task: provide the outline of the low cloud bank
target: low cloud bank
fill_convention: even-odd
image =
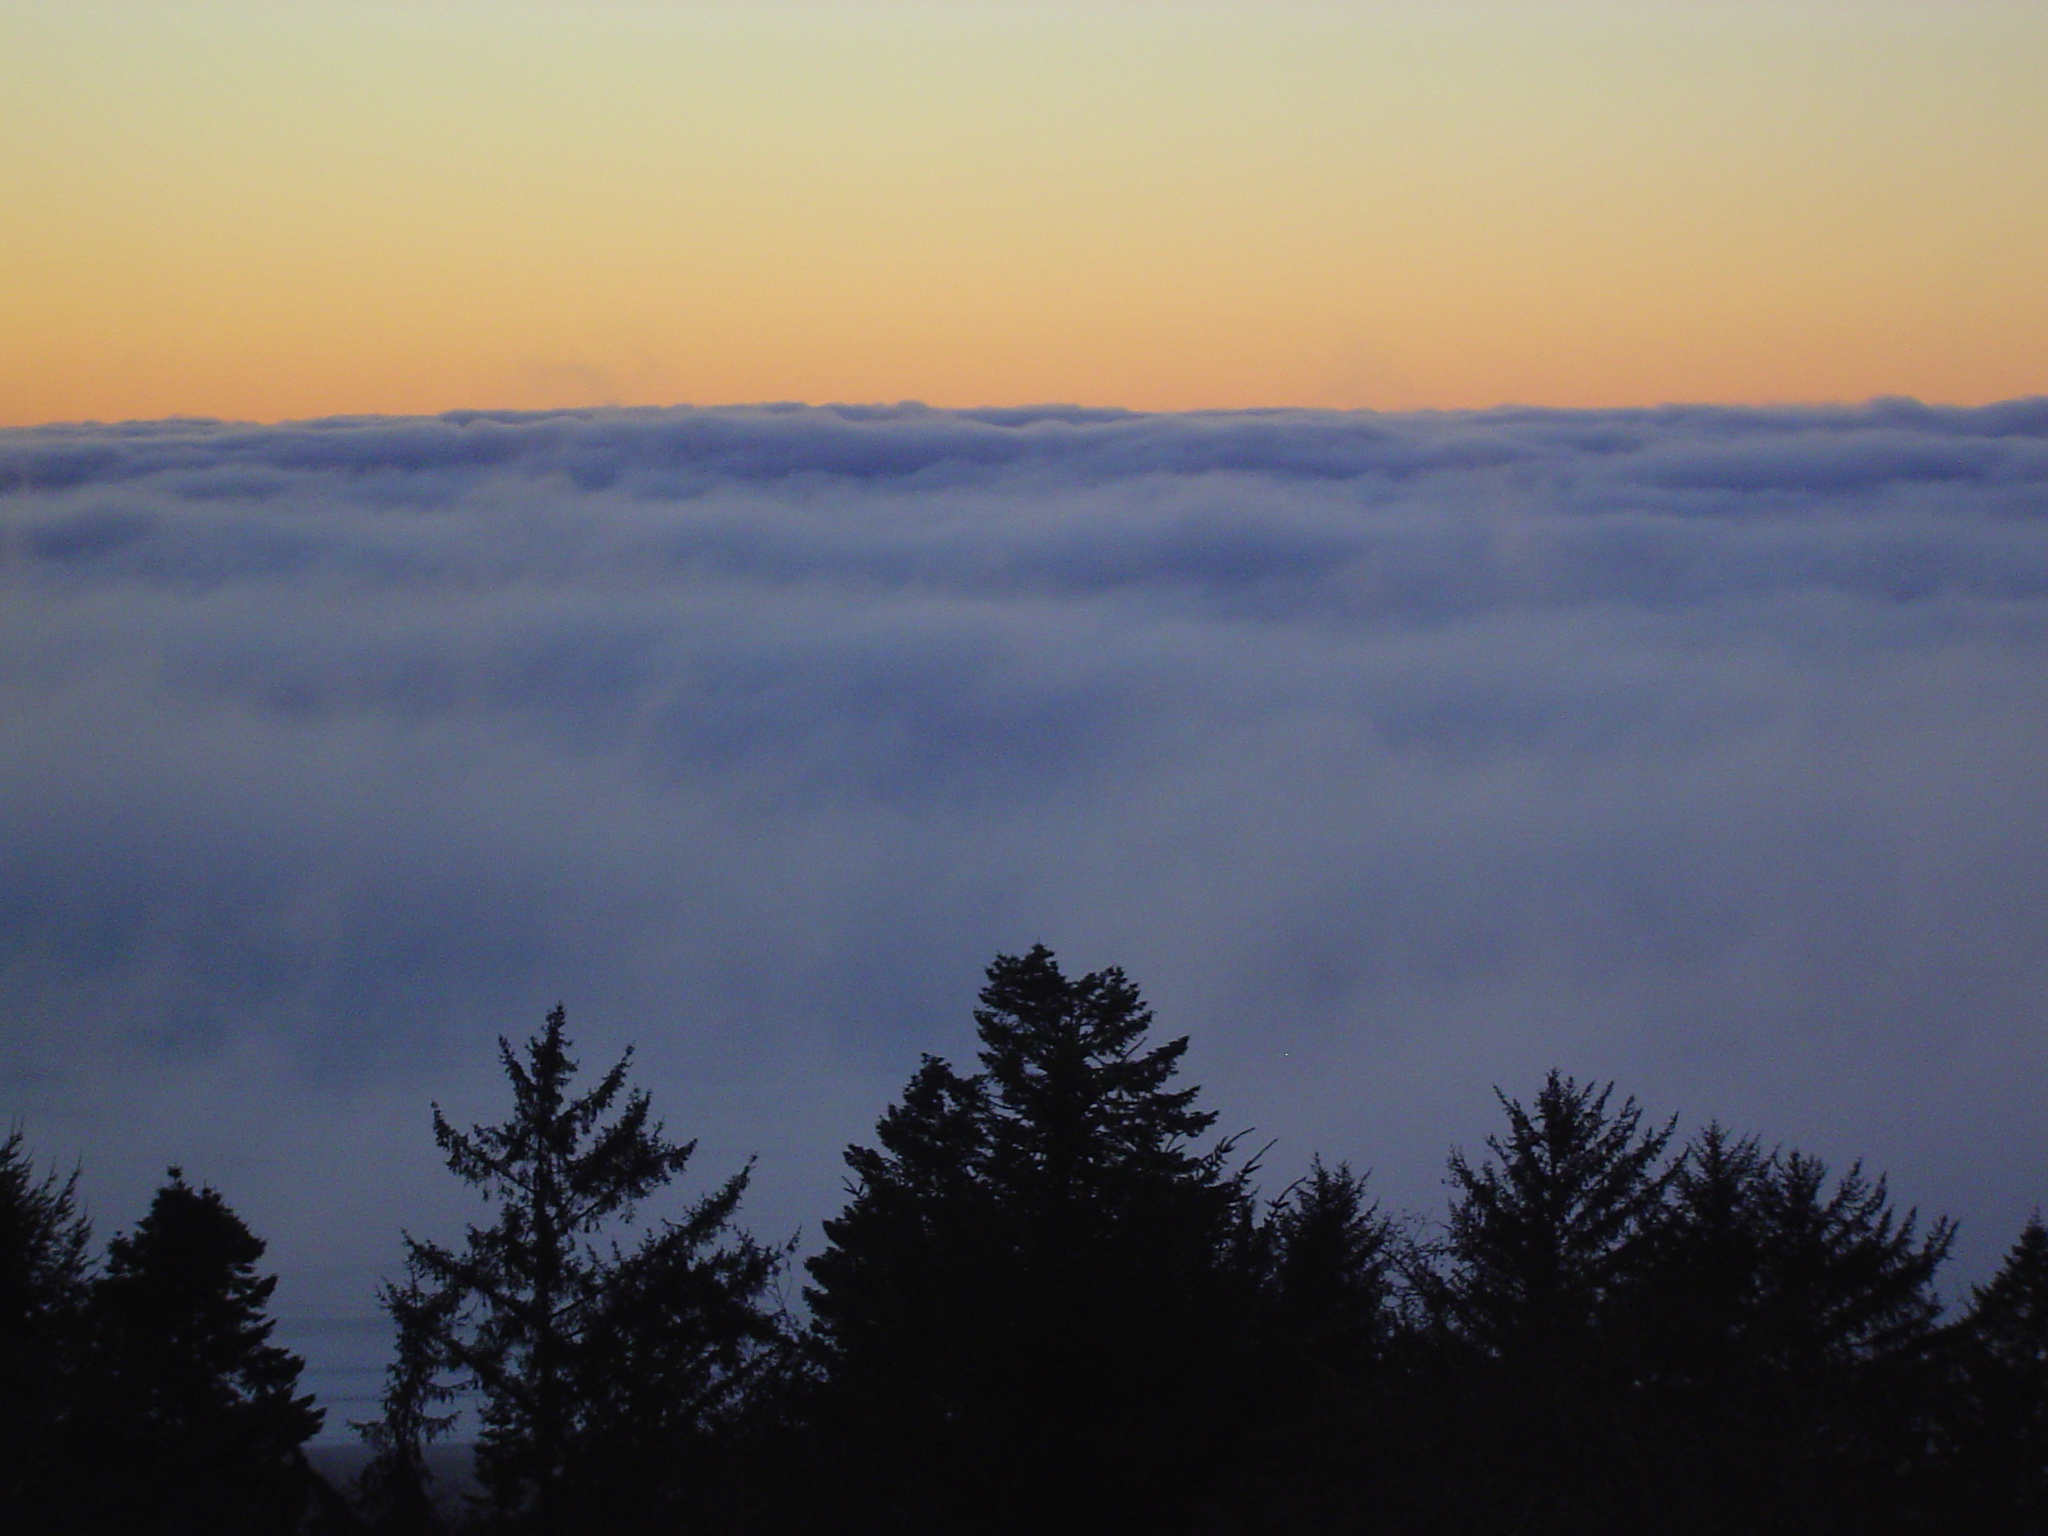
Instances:
[[[404,1222],[433,1232],[471,1212],[433,1162],[425,1100],[472,1119],[497,1113],[490,1039],[530,1031],[560,998],[595,1067],[630,1040],[671,1129],[701,1136],[705,1179],[759,1152],[755,1223],[782,1232],[835,1209],[840,1144],[865,1133],[925,1050],[964,1054],[981,965],[1043,939],[1072,966],[1124,965],[1231,1126],[1256,1126],[1283,1180],[1315,1150],[1372,1165],[1389,1204],[1434,1210],[1446,1145],[1493,1129],[1490,1084],[1527,1094],[1547,1066],[1618,1081],[1650,1105],[1889,1168],[1904,1199],[1963,1217],[1965,1266],[1980,1271],[2048,1192],[2048,405],[1382,415],[779,408],[459,415],[259,427],[181,421],[0,432],[0,1083],[44,1157],[83,1157],[103,1229],[132,1221],[166,1160],[213,1179],[274,1243],[288,1313],[359,1314]],[[345,1398],[347,1359],[327,1355],[324,1391]]]

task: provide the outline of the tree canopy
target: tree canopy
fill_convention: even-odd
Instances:
[[[495,1220],[470,1227],[460,1248],[406,1236],[407,1279],[382,1293],[400,1335],[400,1369],[388,1384],[385,1416],[368,1430],[381,1455],[376,1471],[404,1511],[419,1508],[411,1487],[437,1420],[428,1407],[452,1389],[480,1399],[482,1426],[477,1455],[485,1520],[495,1527],[550,1536],[594,1523],[613,1526],[672,1512],[694,1494],[689,1474],[706,1468],[705,1443],[726,1425],[762,1355],[781,1331],[766,1297],[783,1257],[732,1226],[749,1177],[745,1168],[623,1250],[616,1239],[645,1200],[685,1171],[696,1143],[669,1141],[645,1091],[627,1088],[631,1051],[580,1092],[564,1008],[556,1007],[521,1052],[501,1037],[498,1052],[514,1098],[506,1120],[460,1131],[434,1106],[433,1131],[450,1169],[494,1206]]]
[[[20,1511],[29,1521],[51,1521],[63,1496],[70,1423],[74,1410],[91,1273],[90,1227],[77,1193],[77,1171],[60,1180],[53,1171],[39,1179],[18,1126],[0,1144],[0,1426],[0,1507]]]
[[[78,1409],[81,1442],[90,1455],[124,1467],[126,1475],[73,1490],[88,1528],[216,1536],[276,1532],[292,1525],[306,1507],[311,1483],[301,1447],[321,1426],[324,1413],[296,1389],[304,1361],[269,1341],[275,1325],[267,1312],[277,1277],[256,1272],[266,1248],[212,1187],[193,1188],[175,1167],[132,1232],[114,1238],[88,1304],[87,1378]]]
[[[970,1506],[993,1528],[1093,1530],[1164,1515],[1204,1486],[1208,1451],[1232,1430],[1236,1332],[1224,1319],[1250,1296],[1232,1264],[1249,1206],[1249,1170],[1230,1166],[1231,1142],[1194,1147],[1217,1117],[1194,1106],[1199,1090],[1173,1084],[1187,1041],[1147,1042],[1151,1017],[1135,987],[1115,968],[1070,979],[1041,945],[991,963],[975,1014],[982,1071],[968,1078],[930,1057],[878,1126],[878,1147],[848,1149],[849,1205],[825,1227],[828,1249],[810,1261],[812,1303],[838,1424],[885,1426],[856,1436],[864,1469],[890,1488],[891,1518],[920,1529],[956,1529]]]
[[[670,1196],[696,1146],[669,1138],[624,1054],[594,1080],[582,1077],[560,1006],[524,1044],[497,1043],[512,1102],[503,1120],[460,1129],[434,1104],[432,1131],[449,1168],[489,1209],[456,1243],[403,1233],[404,1271],[379,1292],[397,1336],[353,1518],[311,1478],[302,1448],[321,1422],[295,1356],[274,1343],[264,1245],[216,1192],[173,1169],[141,1220],[95,1257],[75,1174],[38,1173],[17,1130],[0,1150],[0,1513],[30,1536],[312,1536],[357,1522],[386,1536],[703,1532],[707,1536],[1017,1536],[1161,1529],[1197,1536],[1590,1536],[1648,1530],[1683,1536],[1919,1536],[1938,1529],[2035,1536],[2048,1520],[2048,1229],[2037,1216],[1958,1313],[1937,1290],[1955,1228],[1894,1204],[1886,1178],[1708,1123],[1687,1141],[1612,1086],[1552,1071],[1527,1101],[1495,1092],[1504,1119],[1477,1154],[1450,1153],[1442,1222],[1386,1214],[1359,1171],[1318,1157],[1273,1199],[1183,1072],[1186,1038],[1153,1039],[1151,1010],[1120,969],[1070,975],[1042,945],[991,962],[974,1011],[974,1070],[926,1054],[867,1142],[846,1148],[845,1200],[807,1264],[808,1324],[790,1323],[779,1290],[786,1256],[736,1225],[752,1163],[692,1197]],[[463,1440],[473,1423],[480,1494],[459,1512],[433,1486],[437,1438]]]

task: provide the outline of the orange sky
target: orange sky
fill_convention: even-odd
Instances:
[[[922,399],[940,405],[1075,401],[1149,408],[1261,405],[1407,407],[1864,398],[1885,393],[1969,403],[2048,389],[2048,10],[2035,0],[1370,0],[1347,4],[1012,0],[693,3],[689,0],[0,0],[0,423],[196,414],[253,418],[575,404]]]

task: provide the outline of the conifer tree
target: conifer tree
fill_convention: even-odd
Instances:
[[[1902,1404],[1930,1382],[1942,1306],[1932,1284],[1953,1243],[1954,1225],[1943,1217],[1921,1233],[1917,1211],[1894,1211],[1884,1176],[1869,1178],[1857,1162],[1835,1177],[1821,1159],[1794,1151],[1773,1155],[1754,1196],[1761,1233],[1750,1328],[1742,1352],[1778,1374],[1781,1402],[1811,1395],[1814,1419],[1837,1412],[1862,1417],[1879,1404]]]
[[[1415,1410],[1412,1384],[1398,1380],[1394,1356],[1403,1326],[1395,1288],[1405,1245],[1400,1230],[1368,1196],[1365,1178],[1341,1163],[1329,1167],[1317,1157],[1306,1176],[1278,1197],[1253,1235],[1253,1265],[1261,1279],[1256,1380],[1259,1387],[1257,1426],[1242,1484],[1236,1529],[1300,1533],[1354,1529],[1362,1499],[1386,1508],[1391,1486],[1410,1479],[1414,1464],[1397,1460],[1392,1448]]]
[[[926,1458],[957,1467],[986,1369],[983,1353],[987,1323],[977,1295],[1001,1260],[995,1207],[986,1187],[990,1108],[983,1080],[961,1077],[944,1061],[927,1054],[899,1103],[887,1109],[876,1128],[877,1147],[849,1147],[848,1204],[840,1216],[822,1223],[828,1247],[808,1262],[814,1346],[834,1388],[830,1402],[848,1410],[831,1427],[835,1441],[864,1441],[855,1454],[873,1470],[898,1444],[921,1441]]]
[[[386,1290],[384,1300],[425,1361],[448,1374],[435,1383],[475,1394],[482,1401],[478,1467],[489,1522],[542,1536],[651,1519],[689,1493],[705,1441],[729,1421],[763,1355],[781,1335],[765,1299],[783,1258],[731,1226],[750,1172],[744,1169],[626,1252],[605,1236],[632,1222],[638,1204],[684,1171],[696,1145],[668,1141],[644,1091],[626,1089],[631,1051],[580,1094],[562,1007],[520,1053],[501,1037],[500,1058],[513,1090],[512,1114],[502,1123],[459,1131],[434,1107],[434,1133],[451,1170],[497,1207],[490,1226],[471,1226],[460,1250],[406,1236],[408,1284]],[[416,1456],[426,1395],[414,1379],[399,1378],[382,1422],[402,1459]]]
[[[312,1486],[302,1448],[323,1420],[311,1397],[295,1392],[303,1361],[268,1340],[275,1324],[266,1314],[277,1278],[256,1273],[266,1247],[210,1186],[193,1189],[175,1167],[135,1230],[110,1242],[105,1271],[93,1286],[89,1306],[89,1384],[81,1397],[80,1432],[98,1462],[121,1472],[77,1490],[81,1528],[201,1536],[267,1536],[291,1528],[305,1508]]]
[[[1231,1143],[1193,1148],[1216,1116],[1195,1106],[1198,1090],[1173,1084],[1187,1041],[1148,1045],[1149,1010],[1119,969],[1067,978],[1047,948],[994,960],[976,1012],[982,1072],[968,1079],[930,1057],[879,1127],[880,1148],[848,1151],[854,1177],[848,1209],[825,1229],[832,1246],[809,1265],[835,1424],[899,1411],[897,1443],[870,1447],[886,1489],[872,1527],[1091,1530],[1169,1524],[1205,1484],[1242,1408],[1233,1394],[1251,1310],[1249,1289],[1232,1265],[1248,1205],[1249,1169],[1229,1167]]]
[[[445,1523],[432,1489],[433,1477],[425,1455],[430,1444],[452,1430],[458,1414],[444,1410],[456,1395],[443,1376],[449,1365],[441,1344],[460,1299],[455,1291],[428,1292],[416,1264],[410,1267],[405,1283],[381,1285],[378,1298],[395,1326],[394,1356],[387,1366],[380,1418],[351,1424],[373,1453],[356,1482],[354,1492],[359,1511],[381,1536],[428,1536]]]
[[[1613,1520],[1616,1463],[1625,1455],[1628,1427],[1624,1389],[1630,1369],[1616,1333],[1620,1300],[1647,1257],[1649,1237],[1674,1173],[1664,1157],[1674,1126],[1647,1127],[1633,1098],[1611,1109],[1612,1085],[1582,1084],[1553,1070],[1529,1107],[1496,1092],[1509,1121],[1507,1133],[1487,1138],[1490,1158],[1476,1165],[1457,1152],[1448,1164],[1453,1196],[1445,1248],[1448,1269],[1418,1275],[1448,1359],[1462,1359],[1462,1401],[1453,1398],[1443,1423],[1457,1426],[1451,1492],[1471,1501],[1470,1519],[1537,1532],[1579,1530]]]
[[[1610,1112],[1611,1085],[1582,1084],[1553,1071],[1529,1108],[1496,1092],[1509,1120],[1508,1134],[1487,1139],[1492,1158],[1476,1166],[1454,1151],[1448,1168],[1455,1198],[1449,1219],[1448,1252],[1454,1266],[1438,1301],[1455,1330],[1485,1352],[1507,1358],[1559,1365],[1597,1334],[1608,1316],[1607,1303],[1643,1255],[1646,1236],[1674,1173],[1663,1162],[1673,1126],[1644,1129],[1641,1110],[1632,1098]]]
[[[90,1275],[90,1227],[77,1195],[77,1171],[61,1181],[53,1171],[39,1180],[18,1127],[0,1145],[0,1426],[0,1504],[32,1527],[53,1522],[69,1468],[65,1466],[84,1337],[82,1323]]]
[[[1304,1361],[1321,1371],[1341,1372],[1378,1351],[1393,1323],[1393,1281],[1400,1233],[1367,1195],[1366,1180],[1343,1162],[1329,1167],[1316,1157],[1308,1174],[1276,1201],[1267,1219],[1270,1299]]]
[[[1837,1179],[1815,1157],[1773,1150],[1711,1124],[1689,1144],[1624,1307],[1630,1359],[1632,1444],[1627,1463],[1643,1481],[1641,1513],[1667,1506],[1664,1522],[1684,1531],[1853,1529],[1865,1532],[1911,1528],[1912,1511],[1933,1499],[1925,1480],[1940,1388],[1938,1302],[1931,1283],[1948,1250],[1952,1229],[1943,1221],[1922,1234],[1915,1214],[1893,1212],[1885,1183],[1853,1166]]]
[[[1976,1289],[1958,1334],[1957,1456],[1975,1528],[1988,1532],[2037,1532],[2048,1527],[2048,1229],[2037,1212],[2028,1222],[1990,1283]]]

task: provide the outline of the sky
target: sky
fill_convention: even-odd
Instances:
[[[483,1122],[505,1109],[494,1053],[562,1002],[592,1070],[631,1046],[658,1113],[701,1148],[679,1200],[757,1157],[747,1224],[810,1245],[843,1196],[841,1163],[930,1050],[967,1064],[982,968],[1042,940],[1072,969],[1124,966],[1229,1130],[1263,1146],[1274,1192],[1321,1154],[1367,1168],[1389,1211],[1441,1219],[1444,1164],[1557,1067],[1671,1113],[1890,1173],[1900,1203],[1963,1220],[1951,1292],[1984,1275],[2048,1191],[2048,286],[2048,6],[1999,0],[1439,0],[1426,4],[585,0],[0,0],[0,1115],[48,1166],[79,1167],[101,1238],[134,1223],[169,1163],[215,1185],[271,1244],[281,1327],[344,1438],[383,1359],[373,1287],[397,1268],[400,1226],[446,1240],[479,1210],[434,1154],[428,1104]]]
[[[1417,0],[1336,4],[1112,0],[744,0],[0,0],[0,424],[194,414],[267,421],[338,413],[685,403],[918,401],[955,408],[1059,401],[1126,408],[1620,406],[1676,401],[1829,402],[1898,394],[1967,405],[2036,392],[2047,348],[2048,9],[2032,0]]]

